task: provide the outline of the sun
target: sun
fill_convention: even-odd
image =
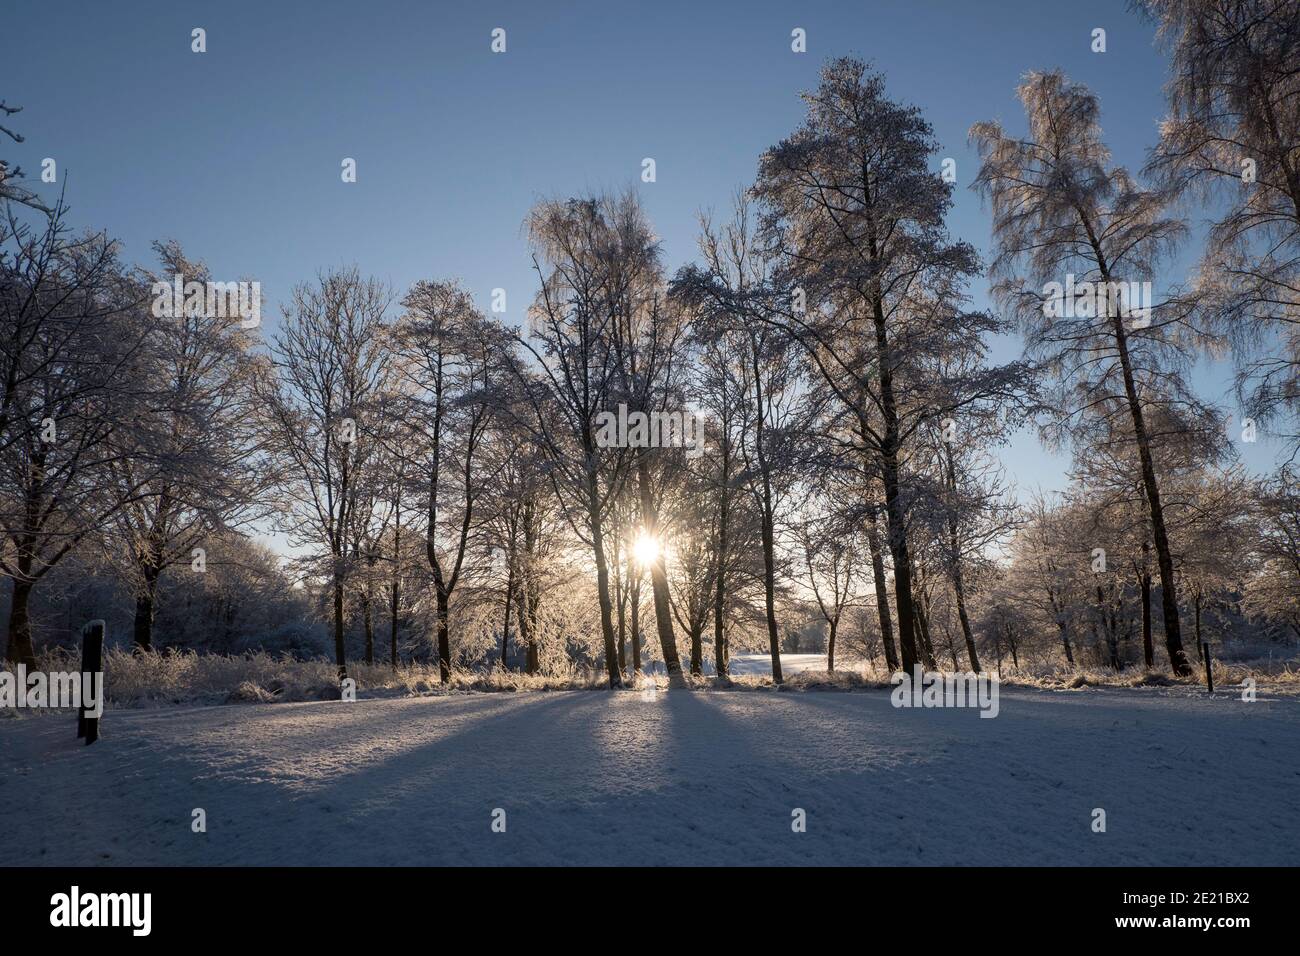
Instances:
[[[658,538],[643,531],[633,543],[633,555],[636,561],[643,567],[652,565],[656,562],[660,554],[661,548]]]

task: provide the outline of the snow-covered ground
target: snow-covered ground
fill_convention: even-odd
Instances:
[[[977,711],[893,709],[888,692],[660,691],[471,694],[421,698],[109,711],[100,742],[88,748],[76,741],[71,717],[0,718],[0,801],[7,823],[0,864],[800,864],[1294,864],[1300,857],[1300,700],[1243,701],[1225,694],[1211,701],[1185,688],[1064,691],[1003,690],[999,717],[981,720]],[[1107,832],[1091,832],[1094,807],[1107,811]],[[193,809],[205,809],[207,833],[191,832]],[[806,810],[807,833],[791,832],[794,809]],[[505,833],[491,829],[496,808],[505,810]]]
[[[770,676],[772,671],[770,654],[766,653],[745,653],[733,655],[729,660],[730,673],[734,676]],[[807,671],[826,671],[826,654],[795,654],[782,652],[781,657],[783,677]],[[663,676],[667,673],[661,660],[647,662],[644,668],[646,673]],[[702,666],[702,673],[706,675],[715,675],[715,670],[711,661],[705,661]]]
[[[769,676],[772,670],[770,654],[737,654],[730,659],[729,669],[732,674],[737,675]],[[824,671],[826,667],[826,654],[801,654],[781,653],[782,676],[809,671]]]

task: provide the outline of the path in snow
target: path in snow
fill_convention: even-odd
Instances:
[[[1201,699],[1159,689],[1052,692],[1003,690],[1000,717],[982,720],[975,710],[898,710],[884,691],[853,693],[637,691],[502,694],[108,712],[101,741],[88,749],[75,740],[71,717],[0,718],[0,803],[9,821],[0,849],[0,864],[274,864],[723,863],[958,864],[1294,864],[1300,857],[1300,700]],[[1096,806],[1107,811],[1108,832],[1095,835],[1089,827]],[[206,809],[207,833],[191,833],[191,810]],[[807,812],[807,833],[791,832],[792,808]],[[490,831],[493,808],[506,809],[507,832]]]

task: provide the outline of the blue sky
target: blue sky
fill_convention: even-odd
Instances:
[[[123,242],[128,258],[144,261],[154,238],[175,238],[220,279],[257,278],[268,299],[265,323],[272,327],[291,286],[327,267],[354,263],[403,290],[418,278],[460,278],[486,311],[494,287],[508,290],[508,319],[520,320],[535,288],[520,224],[535,199],[636,183],[661,238],[670,271],[694,258],[699,209],[725,210],[736,187],[752,181],[759,153],[797,127],[803,112],[797,93],[813,86],[824,58],[851,53],[871,60],[887,75],[892,96],[921,105],[960,177],[951,231],[987,251],[990,219],[969,185],[978,162],[965,137],[971,123],[991,117],[1024,128],[1014,89],[1024,70],[1059,67],[1097,91],[1115,160],[1139,168],[1164,110],[1162,55],[1152,47],[1153,26],[1129,12],[1124,0],[1080,4],[1042,0],[1001,0],[997,3],[882,0],[816,3],[642,3],[194,2],[12,2],[0,40],[1,97],[26,108],[10,121],[28,140],[4,151],[33,173],[46,155],[57,159],[77,225],[104,227]],[[1023,434],[1002,458],[1021,487],[1060,488],[1064,465]],[[1221,398],[1226,380],[1222,368],[1201,373],[1207,392]],[[1268,467],[1275,449],[1240,446],[1253,467]],[[489,35],[496,26],[507,30],[507,53],[492,54]],[[790,32],[797,26],[807,31],[808,53],[791,53]],[[656,159],[657,183],[638,181],[643,157]],[[1107,53],[1091,53],[1091,30],[1107,30]],[[340,181],[343,157],[357,160],[357,183]],[[194,27],[206,29],[207,53],[192,53]],[[1018,346],[1000,342],[999,358],[1013,358]]]

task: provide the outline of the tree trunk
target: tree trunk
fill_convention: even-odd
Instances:
[[[334,638],[338,676],[340,681],[344,680],[347,676],[346,667],[346,655],[344,629],[344,589],[341,575],[338,568],[336,558],[333,591]]]
[[[507,661],[508,647],[511,619],[513,595],[515,585],[514,566],[513,559],[511,557],[506,589],[501,656],[501,666],[503,671],[508,670]]]
[[[158,569],[149,566],[141,568],[142,578],[142,587],[136,595],[136,603],[134,619],[134,644],[141,649],[146,650],[152,648],[152,633],[155,616],[156,596],[160,573]]]
[[[1067,662],[1072,666],[1075,665],[1068,633],[1068,626],[1065,620],[1062,619],[1058,621],[1058,626]]]
[[[536,562],[538,546],[535,502],[529,497],[524,503],[522,519],[524,536],[523,543],[525,557],[520,576],[520,581],[517,593],[517,613],[518,625],[525,650],[525,672],[531,675],[540,672],[540,655],[537,619],[539,599],[536,577]]]
[[[372,601],[369,594],[364,592],[361,599],[365,650],[365,663],[372,666],[374,662],[374,633],[372,611]]]
[[[391,583],[390,598],[390,663],[393,669],[398,669],[398,641],[399,625],[398,621],[399,609],[399,580],[395,574]]]
[[[728,678],[728,667],[724,620],[725,604],[725,587],[729,544],[728,537],[729,505],[727,485],[729,478],[726,464],[727,454],[724,449],[723,491],[720,506],[718,542],[718,560],[713,602],[715,667],[716,675],[719,682]]]
[[[1156,549],[1162,593],[1165,638],[1171,666],[1177,676],[1189,676],[1192,672],[1192,668],[1186,657],[1182,643],[1173,559],[1168,539],[1161,500],[1156,479],[1148,435],[1132,369],[1122,318],[1117,309],[1112,324],[1139,453],[1143,482],[1150,510],[1152,538]]]
[[[971,667],[974,673],[981,673],[981,668],[965,601],[963,577],[959,563],[954,567],[953,578],[954,595],[960,623]]]
[[[950,571],[957,610],[967,651],[973,672],[980,673],[980,667],[966,608],[962,562],[962,551],[959,533],[959,523],[955,514],[948,521],[951,567]],[[955,458],[950,443],[945,441],[944,446],[946,453],[946,481],[948,489],[955,494],[957,487]],[[954,658],[954,670],[959,666]]]
[[[619,669],[622,674],[627,672],[627,655],[626,651],[627,637],[626,604],[626,596],[622,588],[616,580],[615,589],[618,595],[617,608],[617,622],[618,636],[617,640]]]
[[[639,571],[629,590],[631,601],[631,632],[633,659],[633,672],[638,674],[642,671],[641,654],[640,607],[640,576]]]
[[[618,670],[613,628],[609,574],[604,545],[601,509],[595,474],[589,471],[587,478],[587,504],[597,576],[597,583],[605,666],[608,676],[609,686],[613,688],[622,686],[621,676]]]
[[[886,579],[884,571],[882,550],[874,515],[868,521],[868,541],[871,557],[876,600],[886,664],[892,673],[901,670],[894,642]]]
[[[774,607],[774,525],[770,472],[766,458],[765,437],[766,411],[764,407],[763,383],[759,363],[760,346],[752,330],[750,336],[750,356],[755,394],[756,421],[755,436],[755,452],[758,462],[761,481],[760,515],[761,521],[761,535],[764,563],[765,608],[773,679],[776,684],[783,684],[778,630]]]
[[[1096,589],[1098,612],[1101,617],[1105,630],[1110,666],[1117,671],[1122,670],[1122,662],[1119,656],[1118,647],[1118,638],[1115,621],[1113,615],[1108,615],[1105,609],[1105,601],[1102,589],[1099,584]]]
[[[885,432],[880,449],[881,480],[884,487],[888,538],[894,569],[894,583],[902,670],[911,675],[918,655],[914,646],[914,618],[911,557],[906,535],[906,509],[900,495],[899,458],[901,440],[890,363],[890,352],[882,301],[875,295],[872,305],[877,353],[878,382],[880,387],[880,403]]]
[[[919,646],[923,656],[923,661],[926,668],[931,671],[938,671],[929,630],[928,616],[925,612],[923,603],[917,602],[915,606],[915,611]]]
[[[1201,623],[1202,617],[1202,595],[1198,592],[1194,597],[1195,640],[1202,660],[1204,659],[1204,645],[1202,641]]]
[[[14,665],[22,664],[29,668],[35,668],[36,662],[30,629],[29,602],[33,584],[13,579],[8,632],[8,647],[4,657]]]
[[[1143,649],[1145,665],[1147,669],[1152,669],[1154,665],[1152,630],[1151,597],[1151,576],[1144,566],[1141,576],[1140,584],[1141,588]],[[1149,547],[1144,542],[1144,551]]]
[[[837,631],[837,621],[830,621],[829,626],[827,660],[827,668],[828,672],[834,672],[835,668],[835,650]]]
[[[531,577],[525,576],[519,586],[516,598],[517,605],[516,609],[519,630],[525,653],[525,672],[530,675],[538,673],[540,669],[539,651],[537,644],[536,613],[536,600],[531,588]]]
[[[436,587],[437,613],[436,636],[440,675],[440,681],[445,684],[451,681],[451,666],[449,640],[449,595],[444,587]]]
[[[770,496],[766,492],[761,520],[764,567],[764,585],[765,611],[773,678],[776,684],[783,683],[777,622],[775,614],[775,570],[773,521],[770,511]]]
[[[650,573],[657,631],[670,685],[684,685],[674,634],[664,549],[661,542],[656,555],[650,566]],[[648,462],[643,449],[637,458],[642,523],[645,533],[658,542],[658,515],[653,501]]]

